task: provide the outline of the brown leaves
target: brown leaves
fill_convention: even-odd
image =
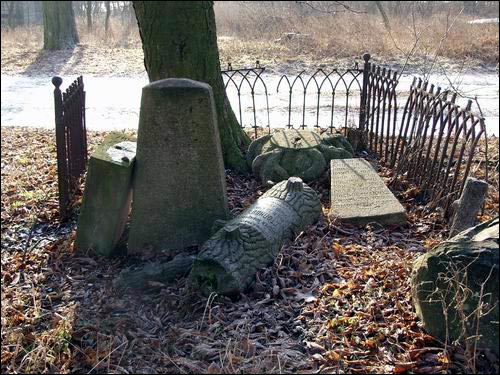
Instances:
[[[260,270],[254,288],[236,300],[219,297],[209,300],[191,290],[185,278],[171,284],[154,283],[146,293],[118,296],[111,287],[113,277],[136,260],[113,260],[73,253],[75,222],[61,227],[57,221],[57,180],[52,131],[2,129],[2,372],[103,372],[116,373],[151,372],[174,373],[324,372],[363,373],[371,372],[418,373],[449,371],[465,360],[452,356],[420,329],[411,304],[409,277],[412,263],[419,254],[445,237],[440,216],[412,211],[406,227],[360,228],[329,222],[324,218],[304,232],[296,241],[285,246],[273,267]],[[253,178],[239,176],[229,172],[227,178],[229,206],[235,215],[252,203],[265,189]],[[328,180],[315,181],[315,189],[323,195],[324,212],[328,210]],[[399,182],[410,201],[415,193],[407,183]],[[26,245],[34,217],[38,223],[30,244]],[[89,142],[93,146],[102,138],[102,134],[90,133]],[[498,209],[498,202],[489,208]]]

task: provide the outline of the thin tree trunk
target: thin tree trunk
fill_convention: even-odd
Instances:
[[[106,11],[105,20],[105,32],[106,38],[108,35],[109,27],[109,23],[111,12],[110,1],[105,1],[105,7]]]
[[[8,25],[10,29],[14,28],[14,9],[16,1],[11,1],[9,2],[8,15]]]
[[[143,46],[145,65],[150,81],[175,77],[189,78],[210,84],[213,90],[218,118],[219,130],[223,152],[224,160],[226,167],[244,172],[248,172],[248,166],[242,154],[241,148],[246,147],[249,143],[249,138],[240,127],[228,101],[220,71],[220,67],[213,2],[209,1],[170,1],[166,2],[158,1],[134,1],[133,3]]]
[[[86,4],[86,9],[87,27],[87,31],[90,32],[92,31],[92,3],[91,1],[87,1]]]

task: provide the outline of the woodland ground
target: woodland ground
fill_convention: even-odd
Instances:
[[[383,228],[371,226],[359,229],[328,220],[329,186],[327,173],[311,186],[320,193],[324,214],[318,222],[285,246],[273,266],[259,271],[254,289],[234,300],[218,296],[202,297],[190,288],[186,278],[168,286],[153,282],[147,292],[118,294],[111,285],[114,278],[123,268],[166,258],[106,258],[76,252],[73,247],[78,207],[81,201],[81,191],[75,205],[75,214],[67,224],[58,222],[56,160],[53,131],[48,130],[2,127],[1,148],[2,193],[1,197],[2,331],[1,363],[3,372],[153,373],[164,372],[191,373],[327,372],[354,373],[439,373],[498,372],[498,360],[487,353],[467,353],[463,347],[441,344],[423,331],[412,307],[409,280],[412,260],[448,236],[446,226],[439,212],[427,212],[419,204],[419,191],[403,180],[396,183],[394,192],[409,211],[408,225]],[[255,179],[227,173],[230,212],[237,214],[254,202],[265,190]],[[492,184],[482,221],[498,214],[498,173],[493,167]],[[89,132],[89,143],[92,150],[101,140],[105,133]],[[498,140],[490,145],[490,155],[498,155]],[[392,172],[381,167],[380,174],[386,179]],[[477,368],[471,368],[472,355],[478,359]]]

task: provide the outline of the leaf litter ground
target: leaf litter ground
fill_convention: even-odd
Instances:
[[[153,373],[258,373],[262,372],[333,373],[467,373],[470,369],[463,347],[441,344],[422,330],[411,303],[409,277],[413,260],[446,237],[447,229],[439,212],[427,213],[418,204],[418,190],[401,180],[395,193],[409,211],[409,222],[406,226],[384,228],[374,225],[358,228],[330,221],[328,217],[329,204],[328,175],[311,185],[321,196],[324,214],[320,221],[285,246],[273,266],[260,270],[253,289],[236,300],[214,295],[203,297],[192,290],[184,278],[173,284],[152,283],[146,292],[118,294],[112,287],[113,278],[123,269],[150,262],[169,260],[161,255],[147,258],[110,259],[75,252],[73,246],[77,216],[62,226],[57,220],[57,172],[54,138],[52,131],[21,128],[2,128],[2,213],[2,287],[2,347],[1,354],[2,372]],[[232,213],[236,215],[252,204],[265,190],[254,178],[240,176],[229,172],[227,176],[229,202]],[[498,174],[495,179],[482,220],[498,214]],[[498,359],[484,353],[478,355],[480,372],[498,372]],[[92,149],[103,139],[104,133],[91,132],[89,142]],[[75,205],[76,212],[81,201],[81,190]],[[391,172],[382,168],[380,172],[384,178]]]

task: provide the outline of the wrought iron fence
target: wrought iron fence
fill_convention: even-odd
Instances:
[[[487,139],[485,123],[483,118],[471,112],[472,100],[468,102],[466,108],[462,108],[455,103],[457,94],[446,91],[429,83],[414,79],[410,91],[404,110],[401,125],[397,137],[394,151],[390,160],[390,166],[395,168],[395,179],[398,175],[406,174],[408,179],[420,187],[427,196],[430,207],[443,207],[447,213],[452,202],[459,197],[463,190],[465,183],[478,152],[481,138],[485,140],[485,156],[484,171],[485,179],[488,180],[488,168]],[[392,140],[394,140],[396,133],[393,133]]]
[[[267,74],[266,70],[257,63],[255,68],[233,69],[230,64],[227,70],[221,71],[227,94],[242,127],[252,127],[256,135],[258,128],[288,128],[301,128],[312,127],[332,130],[336,127],[345,127],[349,125],[350,113],[352,117],[351,125],[358,121],[359,111],[362,106],[363,69],[359,69],[357,63],[353,69],[342,70],[334,68],[330,70],[318,69],[310,74],[304,70],[295,75],[281,75]],[[273,104],[270,107],[270,98]]]
[[[60,89],[62,82],[61,77],[53,77],[51,82],[55,85],[54,93],[56,138],[58,177],[59,207],[61,219],[65,219],[68,215],[74,193],[78,185],[78,181],[81,176],[85,172],[87,159],[87,145],[85,115],[85,94],[83,80],[81,75],[62,93]]]

